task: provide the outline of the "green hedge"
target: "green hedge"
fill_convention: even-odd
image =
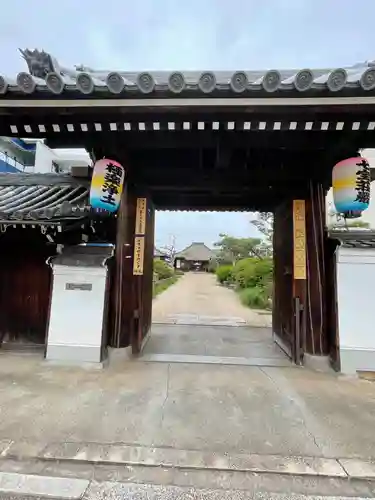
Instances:
[[[234,284],[240,295],[241,302],[245,305],[249,307],[261,309],[269,307],[272,299],[273,281],[273,262],[271,258],[267,258],[259,259],[254,257],[240,260],[233,266],[227,265],[218,267],[216,271],[217,278],[220,283],[230,283]]]
[[[243,259],[237,262],[233,269],[232,273],[233,279],[237,287],[242,289],[266,286],[268,282],[272,282],[273,276],[273,264],[272,259],[266,258],[262,259],[252,258],[246,258],[248,259]]]
[[[252,308],[259,309],[263,309],[267,308],[270,304],[270,297],[267,296],[266,290],[260,287],[256,287],[252,288],[245,288],[240,291],[240,299],[243,305]]]
[[[233,267],[229,265],[222,265],[224,266],[219,266],[216,270],[216,275],[219,282],[222,283],[226,282],[231,281],[232,277],[232,275]]]
[[[172,277],[175,273],[174,269],[165,262],[161,260],[155,258],[153,268],[154,274],[158,275],[157,276],[157,279],[160,280]]]

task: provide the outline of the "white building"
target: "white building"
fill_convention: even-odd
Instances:
[[[56,172],[66,173],[70,171],[72,167],[87,167],[92,163],[88,153],[83,149],[51,149],[45,145],[43,140],[39,139],[17,139],[5,137],[0,137],[0,173],[15,173],[19,172],[34,173],[47,173]]]

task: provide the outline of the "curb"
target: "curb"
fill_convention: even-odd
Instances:
[[[42,476],[14,473],[0,472],[0,494],[15,494],[17,495],[42,497],[44,496],[66,500],[74,500],[82,498],[90,484],[89,480],[69,478]]]
[[[131,445],[66,442],[62,443],[42,444],[26,442],[13,442],[9,440],[2,440],[0,444],[0,458],[17,460],[32,459],[47,461],[96,464],[101,465],[117,465],[159,467],[182,469],[192,469],[218,471],[230,471],[279,474],[318,477],[362,479],[375,480],[375,461],[352,458],[334,458],[291,456],[249,454],[241,453],[226,453]]]

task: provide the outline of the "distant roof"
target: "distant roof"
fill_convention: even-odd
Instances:
[[[43,51],[24,49],[21,53],[27,64],[29,72],[22,72],[14,77],[0,76],[0,94],[15,93],[30,94],[49,91],[50,96],[64,93],[94,94],[99,91],[101,97],[125,93],[129,95],[139,94],[152,96],[156,93],[166,97],[178,94],[184,95],[231,94],[235,96],[242,93],[249,94],[256,92],[257,96],[263,92],[267,94],[294,91],[301,93],[310,91],[332,93],[346,90],[375,91],[375,62],[365,62],[343,68],[309,69],[305,68],[285,69],[226,71],[146,71],[142,72],[118,71],[112,69],[98,70],[81,65],[66,69],[50,54]]]
[[[166,256],[166,253],[159,250],[159,249],[155,247],[154,250],[154,257],[162,257]]]
[[[190,261],[208,261],[215,256],[214,252],[203,243],[201,242],[195,242],[180,252],[176,254],[175,258],[183,258]]]

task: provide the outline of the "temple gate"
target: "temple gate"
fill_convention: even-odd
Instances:
[[[268,71],[157,73],[99,72],[83,67],[74,69],[61,67],[52,56],[44,52],[26,50],[22,52],[30,70],[10,79],[0,76],[0,134],[5,136],[44,138],[50,147],[86,147],[94,162],[106,157],[121,164],[127,173],[117,214],[105,214],[92,210],[88,201],[92,172],[78,175],[60,174],[0,174],[0,214],[2,263],[11,253],[15,240],[7,236],[8,231],[17,231],[17,239],[26,249],[32,234],[44,235],[51,256],[59,245],[77,244],[84,240],[116,243],[115,257],[110,265],[109,345],[115,348],[131,346],[134,353],[140,353],[151,324],[153,232],[155,210],[189,210],[270,211],[274,213],[274,249],[275,269],[273,327],[275,339],[297,364],[302,362],[305,353],[318,356],[329,355],[337,367],[338,359],[333,312],[332,244],[325,228],[325,196],[331,184],[332,167],[340,160],[357,155],[360,149],[375,146],[375,68],[366,63],[347,69],[286,70]],[[2,312],[3,335],[11,326],[6,324],[3,297]],[[40,291],[40,300],[48,301],[47,292]],[[25,335],[21,326],[16,336]]]

